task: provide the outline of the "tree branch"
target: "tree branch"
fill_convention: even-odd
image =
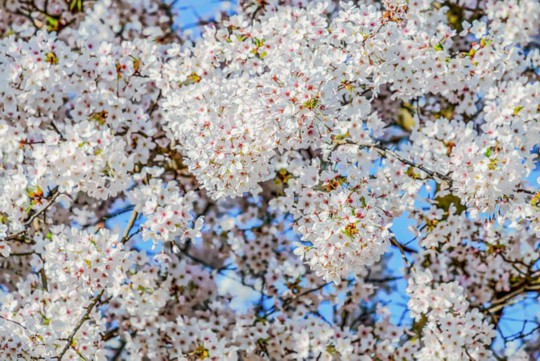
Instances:
[[[71,347],[74,338],[76,334],[85,321],[89,319],[89,316],[94,308],[100,300],[104,292],[102,289],[98,295],[94,297],[83,316],[78,322],[76,326],[71,333],[67,339],[67,341],[64,347],[57,357],[59,361],[62,359],[67,351]]]
[[[129,240],[129,233],[133,227],[138,216],[138,212],[135,210],[134,209],[129,220],[126,228],[121,239],[124,244]]]
[[[48,204],[40,210],[32,215],[24,224],[24,229],[16,233],[8,235],[5,239],[6,240],[11,240],[16,238],[23,234],[24,234],[28,231],[27,227],[30,226],[33,221],[39,216],[45,212],[52,206],[56,199],[60,194],[58,191],[58,186],[51,191],[52,195]]]

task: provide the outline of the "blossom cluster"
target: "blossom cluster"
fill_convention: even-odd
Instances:
[[[439,284],[435,287],[431,287],[432,275],[428,272],[416,272],[411,280],[407,291],[412,295],[408,305],[412,316],[419,322],[424,316],[426,325],[422,328],[421,338],[423,346],[416,356],[418,360],[431,360],[436,359],[461,360],[468,357],[479,360],[488,360],[493,358],[491,352],[487,349],[493,339],[494,331],[491,326],[477,309],[469,309],[469,305],[463,294],[463,290],[456,282]]]
[[[5,360],[467,360],[523,360],[539,358],[540,322],[531,316],[509,335],[504,325],[514,304],[535,308],[540,290],[540,187],[539,166],[540,104],[540,0],[422,0],[310,1],[296,0],[240,1],[236,9],[223,5],[213,18],[201,19],[202,35],[195,39],[183,30],[180,10],[194,10],[175,1],[145,0],[6,1],[0,9],[0,208],[0,359]]]

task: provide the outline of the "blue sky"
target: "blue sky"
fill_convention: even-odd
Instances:
[[[212,0],[179,0],[176,6],[179,12],[180,16],[177,22],[177,27],[190,29],[194,34],[196,36],[200,34],[200,29],[193,25],[197,23],[199,19],[208,20],[214,18],[217,12],[222,11],[234,11],[236,1]]]

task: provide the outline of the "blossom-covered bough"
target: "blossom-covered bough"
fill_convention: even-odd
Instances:
[[[540,323],[537,312],[540,289],[540,199],[538,165],[540,134],[540,2],[536,0],[413,0],[338,2],[269,0],[241,1],[235,11],[220,11],[195,41],[182,31],[179,1],[141,0],[5,0],[0,9],[0,360],[528,360],[540,357]]]

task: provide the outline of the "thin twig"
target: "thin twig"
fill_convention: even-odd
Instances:
[[[16,321],[12,320],[0,315],[0,319],[2,319],[8,322],[14,323],[15,324],[19,326],[25,330],[27,332],[29,332],[27,328],[27,327]]]
[[[397,153],[385,147],[380,144],[375,144],[371,146],[379,150],[383,153],[391,156],[403,163],[409,165],[422,171],[429,175],[432,178],[438,178],[446,181],[450,184],[452,183],[452,179],[447,175],[443,174],[439,172],[428,169],[422,165],[413,162],[403,157]]]
[[[52,196],[49,203],[44,207],[40,210],[32,215],[24,224],[24,228],[20,231],[16,233],[8,235],[5,240],[9,240],[17,238],[28,231],[27,227],[30,226],[33,221],[39,216],[45,212],[52,206],[56,199],[60,194],[58,191],[58,188],[56,188],[52,190]]]
[[[129,220],[126,228],[123,234],[122,239],[122,243],[126,243],[129,239],[129,234],[134,225],[136,220],[138,216],[138,212],[135,210],[134,209]]]
[[[64,347],[57,357],[58,360],[60,361],[63,357],[72,344],[76,334],[81,327],[85,321],[89,319],[89,315],[100,300],[104,292],[102,289],[98,295],[94,297],[83,316],[79,321],[67,339],[67,341]]]
[[[402,258],[406,264],[409,268],[412,266],[410,262],[407,258],[405,252],[412,252],[416,253],[416,251],[412,250],[407,247],[407,251],[404,246],[399,243],[394,237],[391,237],[390,240],[391,244],[398,248],[401,254]]]

